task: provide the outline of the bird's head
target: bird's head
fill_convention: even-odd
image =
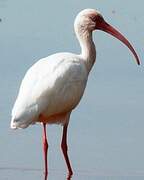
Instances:
[[[127,39],[117,30],[105,21],[103,17],[99,12],[94,9],[84,9],[78,14],[75,20],[74,26],[76,33],[78,33],[80,35],[84,35],[90,33],[95,30],[101,30],[110,34],[118,39],[126,45],[131,51],[135,57],[138,65],[140,64],[140,61],[136,52],[133,47]]]
[[[93,9],[84,9],[84,10],[80,12],[77,16],[75,20],[75,24],[74,25],[77,30],[78,28],[78,30],[83,32],[88,31],[90,32],[95,30],[97,25],[100,22],[98,21],[102,21],[104,20],[101,14],[97,11]]]

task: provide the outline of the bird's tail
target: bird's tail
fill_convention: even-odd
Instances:
[[[12,118],[10,126],[11,129],[23,129],[28,127],[30,123],[27,122],[27,123],[23,121],[18,120],[20,119]]]

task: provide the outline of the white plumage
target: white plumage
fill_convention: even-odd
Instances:
[[[67,151],[67,129],[70,116],[71,112],[76,106],[79,102],[84,92],[86,85],[89,73],[95,61],[96,57],[96,52],[94,43],[92,37],[92,32],[95,30],[101,30],[106,32],[114,36],[125,44],[132,52],[135,57],[138,64],[140,64],[139,59],[133,47],[123,35],[105,21],[101,14],[97,11],[93,9],[85,9],[78,14],[75,21],[74,26],[76,35],[81,47],[81,54],[79,55],[74,54],[70,53],[58,53],[47,57],[40,60],[31,67],[26,74],[21,84],[19,93],[13,108],[12,113],[11,128],[15,129],[18,128],[25,128],[31,124],[38,122],[42,122],[44,127],[43,132],[44,158],[45,156],[45,177],[47,177],[47,153],[48,145],[46,137],[46,123],[50,124],[53,123],[59,123],[63,125],[63,133],[61,146],[70,176],[73,173],[68,156]]]
[[[26,128],[29,124],[34,123],[39,121],[39,115],[42,114],[46,117],[49,117],[55,114],[58,114],[70,112],[79,102],[83,94],[86,85],[88,73],[86,68],[84,62],[80,56],[74,54],[68,53],[58,53],[45,58],[40,60],[29,69],[24,78],[22,82],[18,96],[16,102],[12,111],[12,117],[11,128]],[[63,120],[55,119],[54,123],[63,123]],[[49,123],[53,123],[52,121],[48,122]]]

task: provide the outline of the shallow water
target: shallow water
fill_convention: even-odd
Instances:
[[[53,170],[51,169],[46,179],[45,178],[44,174],[43,174],[41,169],[35,169],[17,168],[13,168],[3,167],[5,168],[0,168],[0,172],[1,180],[9,180],[13,179],[18,180],[26,180],[24,179],[30,180],[142,180],[144,177],[144,176],[139,174],[135,175],[124,175],[108,174],[102,175],[98,172],[84,171],[79,172],[75,172],[73,176],[68,178],[68,176],[62,172],[57,170]]]

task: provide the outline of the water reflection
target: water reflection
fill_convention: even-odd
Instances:
[[[68,173],[67,178],[66,180],[72,180],[72,174]]]
[[[18,179],[23,180],[27,179],[36,180],[48,180],[52,179],[67,180],[72,180],[72,175],[68,173],[68,174],[65,173],[61,171],[57,170],[49,170],[51,171],[47,174],[43,173],[43,171],[42,169],[26,167],[0,167],[0,180],[3,179],[9,179],[10,176],[12,178],[10,179],[20,180]],[[84,178],[79,178],[82,179]]]
[[[72,176],[74,176],[72,174],[68,173],[66,177],[66,180],[72,180]],[[48,177],[48,173],[45,173],[44,176],[44,180],[48,180],[49,178]]]
[[[44,180],[48,180],[48,174],[46,172],[44,175]]]

